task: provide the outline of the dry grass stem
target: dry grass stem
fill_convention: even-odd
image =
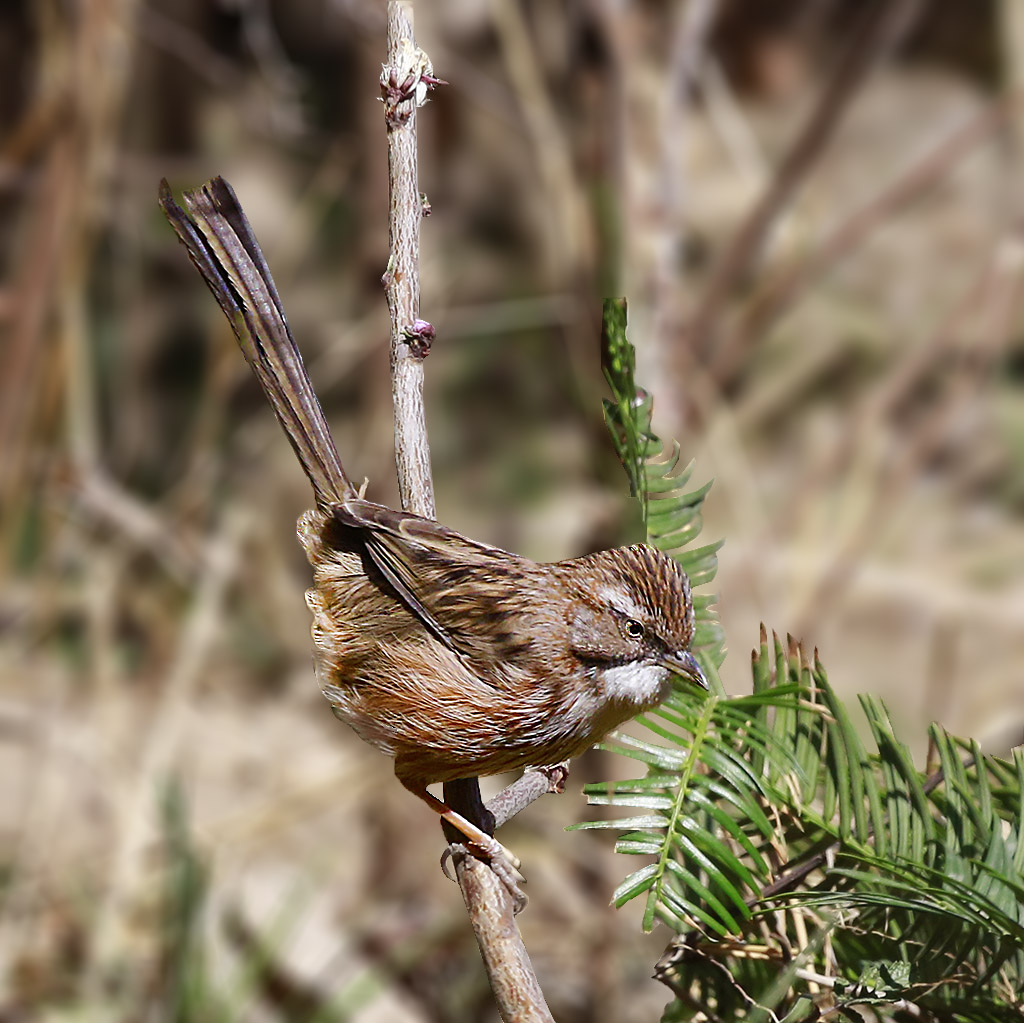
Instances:
[[[183,626],[175,657],[162,686],[160,699],[151,717],[142,763],[136,767],[118,816],[122,829],[110,865],[106,892],[98,914],[91,956],[92,968],[84,974],[88,1001],[95,1000],[112,973],[128,966],[127,972],[138,984],[157,949],[140,939],[133,921],[138,915],[148,891],[149,859],[158,836],[152,813],[153,795],[174,772],[179,741],[185,728],[197,687],[223,629],[223,607],[227,590],[235,576],[247,526],[247,515],[234,510],[226,515],[221,529],[211,540],[202,575],[197,584],[193,606]]]
[[[538,207],[543,211],[543,231],[546,242],[547,263],[546,272],[552,280],[572,282],[593,249],[579,185],[573,168],[568,138],[560,125],[553,100],[544,86],[544,74],[520,6],[513,0],[498,0],[493,9],[495,21],[510,79],[515,90],[539,171],[542,200]]]

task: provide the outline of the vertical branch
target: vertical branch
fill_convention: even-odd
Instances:
[[[418,189],[416,126],[416,105],[423,99],[430,76],[430,64],[425,54],[415,46],[411,21],[411,5],[393,0],[388,5],[387,38],[387,63],[382,71],[381,82],[387,129],[389,177],[389,263],[383,278],[391,320],[390,360],[395,420],[395,454],[402,509],[430,518],[436,516],[423,400],[424,360],[433,337],[433,327],[419,319],[419,235],[422,205]]]
[[[402,509],[434,519],[435,506],[423,401],[424,360],[434,336],[434,328],[419,316],[419,229],[424,207],[418,190],[416,131],[416,108],[432,85],[438,84],[427,55],[415,45],[411,22],[411,2],[388,0],[387,59],[380,78],[388,137],[389,189],[389,263],[383,278],[391,320],[390,360],[394,403],[396,464]],[[514,918],[512,903],[502,881],[488,865],[468,855],[456,854],[456,872],[494,995],[505,1023],[553,1023]],[[449,804],[480,825],[485,815],[476,778],[446,783],[444,795]]]

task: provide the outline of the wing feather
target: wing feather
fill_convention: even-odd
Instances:
[[[504,661],[530,642],[519,635],[512,621],[514,610],[507,598],[509,591],[508,574],[519,566],[527,576],[532,563],[506,551],[468,538],[433,521],[357,498],[333,506],[331,512],[338,523],[360,531],[367,553],[403,602],[433,635],[455,651],[479,661]]]

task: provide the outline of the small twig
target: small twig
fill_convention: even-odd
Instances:
[[[475,933],[493,993],[505,1023],[554,1023],[512,913],[508,892],[492,870],[484,863],[461,850],[456,856],[456,868],[462,893]]]
[[[533,802],[547,794],[561,794],[564,790],[565,782],[568,776],[568,761],[553,766],[530,768],[521,777],[501,791],[486,805],[486,809],[493,816],[495,828],[503,825]]]
[[[504,884],[488,865],[468,854],[463,846],[457,842],[450,847],[457,877],[495,999],[505,1023],[554,1023],[517,925],[511,898]],[[444,785],[445,801],[455,810],[482,826],[493,828],[503,823],[545,793],[562,791],[568,766],[561,764],[553,767],[532,769],[502,791],[485,808],[481,802],[477,778],[463,779]]]

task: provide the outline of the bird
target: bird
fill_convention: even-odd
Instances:
[[[346,473],[288,323],[267,263],[232,187],[219,176],[184,195],[185,210],[175,202],[166,180],[160,183],[160,206],[224,312],[313,488],[314,506],[299,518],[296,532],[313,570],[313,584],[306,594],[318,681],[333,711],[365,741],[392,757],[399,781],[463,834],[472,853],[494,863],[503,857],[517,867],[519,861],[495,839],[428,791],[429,784],[559,763],[582,753],[618,725],[664,700],[677,677],[706,690],[709,685],[691,648],[696,624],[690,582],[676,561],[650,544],[636,544],[545,564],[470,538],[429,519],[367,500]]]

